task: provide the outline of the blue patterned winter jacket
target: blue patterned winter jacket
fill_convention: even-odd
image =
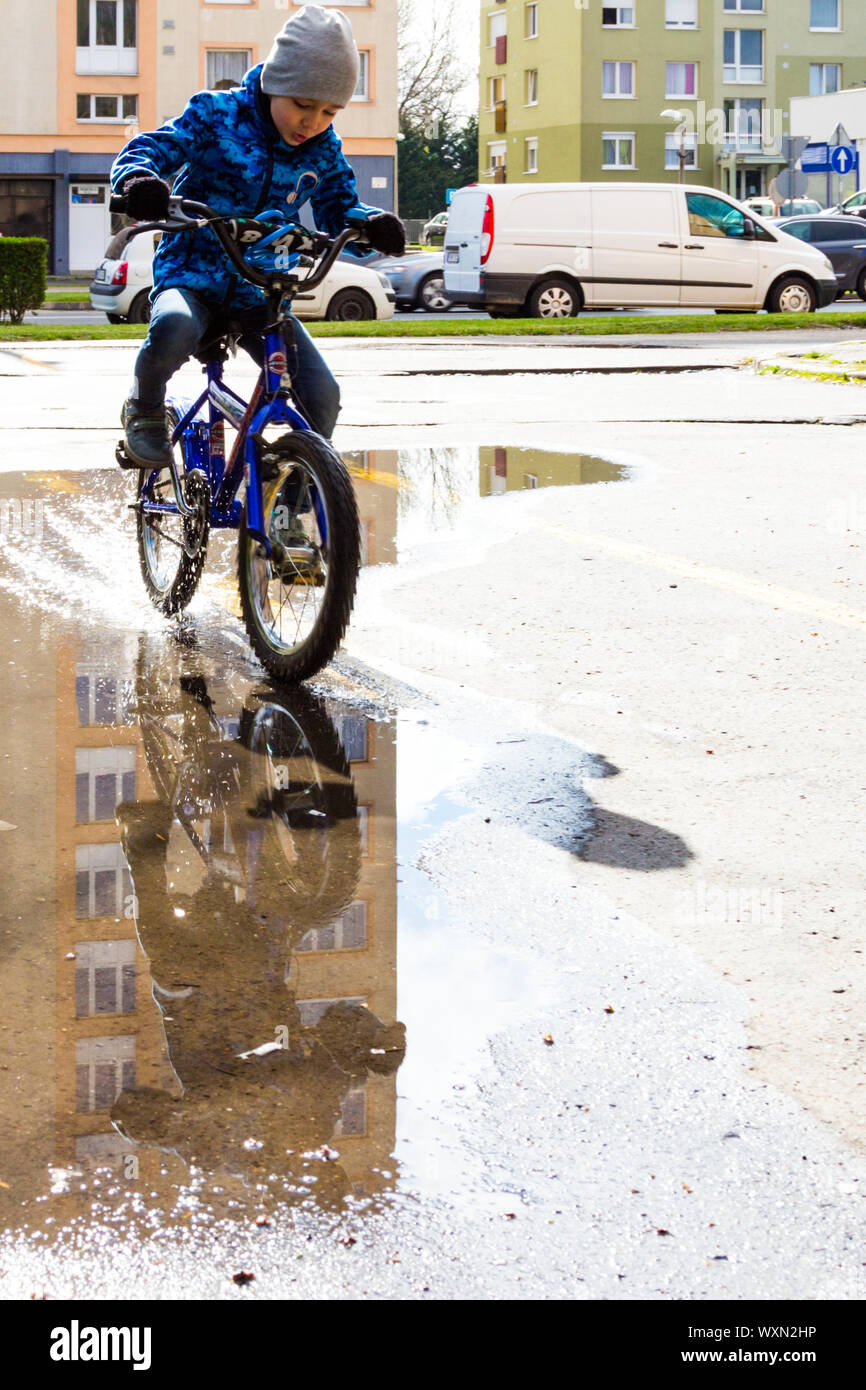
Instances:
[[[120,151],[110,174],[115,191],[134,172],[144,171],[173,182],[173,194],[205,203],[222,213],[252,216],[270,209],[285,209],[286,221],[298,220],[297,209],[309,199],[318,228],[333,237],[345,227],[347,214],[360,219],[380,210],[359,203],[354,174],[342,151],[340,138],[332,128],[293,148],[283,141],[271,118],[269,98],[261,91],[261,64],[248,71],[240,88],[200,92],[193,96],[182,114],[155,131],[137,135]],[[169,286],[193,290],[216,308],[242,309],[262,304],[262,293],[231,269],[213,232],[206,228],[191,232],[165,234],[154,256],[154,295]]]

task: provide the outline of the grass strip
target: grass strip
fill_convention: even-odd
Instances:
[[[655,336],[660,335],[703,334],[836,329],[858,329],[866,333],[866,308],[860,310],[812,314],[739,314],[660,316],[615,315],[556,320],[523,319],[493,320],[488,318],[384,321],[353,323],[316,322],[306,325],[314,337],[333,338],[548,337]],[[125,340],[144,338],[145,325],[113,324],[60,325],[32,323],[21,325],[0,324],[0,342]]]

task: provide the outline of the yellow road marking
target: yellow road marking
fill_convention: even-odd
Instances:
[[[347,463],[348,470],[353,478],[362,481],[369,481],[376,484],[398,489],[408,485],[398,474],[373,470],[368,472]]]
[[[805,593],[754,579],[736,572],[702,564],[674,554],[659,552],[637,544],[594,533],[577,532],[539,523],[535,529],[543,530],[561,540],[607,553],[738,594],[745,598],[774,608],[802,614],[855,630],[866,631],[866,613],[843,605],[814,598]]]

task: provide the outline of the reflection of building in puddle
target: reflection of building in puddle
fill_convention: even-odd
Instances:
[[[56,904],[53,1078],[33,1076],[40,1093],[53,1098],[53,1141],[28,1156],[16,1154],[15,1220],[21,1219],[21,1202],[46,1190],[46,1168],[70,1174],[72,1194],[94,1169],[112,1168],[118,1176],[159,1192],[187,1181],[188,1169],[168,1148],[189,1159],[181,1144],[134,1143],[118,1134],[111,1116],[129,1095],[187,1096],[183,1072],[170,1052],[169,1012],[182,1013],[154,984],[136,932],[136,899],[114,811],[119,803],[156,806],[167,790],[158,784],[138,720],[135,684],[136,641],[119,640],[59,650],[56,672]],[[339,1060],[339,1004],[359,1005],[387,1026],[395,1023],[396,987],[395,749],[392,735],[352,709],[336,704],[327,728],[338,733],[353,776],[361,867],[353,897],[339,914],[293,932],[282,994],[287,1003],[268,1014],[269,1026],[294,1015],[300,1030],[300,1057],[325,1044]],[[323,1130],[317,1137],[337,1148],[347,1190],[369,1195],[390,1187],[396,1118],[396,1070],[349,1068],[345,1082],[331,1080],[328,1105],[321,1107]],[[241,1086],[247,1114],[256,1117],[257,1096],[284,1116],[270,1127],[283,1138],[280,1153],[292,1152],[291,1117],[311,1107],[288,1094],[256,1090],[271,1064],[255,1057]],[[176,817],[164,848],[166,912],[175,913],[181,933],[184,909],[171,907],[202,888],[202,875],[191,872],[184,883],[175,843],[184,837]],[[224,998],[228,1030],[238,1017],[256,1014],[257,1000],[251,995],[236,1000],[231,970],[217,981],[218,1004],[209,1017],[218,1027]],[[212,683],[219,710],[217,752],[238,748],[239,700]],[[245,911],[249,884],[231,885],[222,869],[230,850],[223,844],[206,846],[214,852],[208,871]],[[32,1106],[34,1097],[20,1092],[7,1101],[6,1134],[19,1130],[16,1108]],[[147,945],[148,922],[140,921],[141,939]],[[19,1128],[29,1136],[28,1115]]]
[[[599,457],[543,449],[463,446],[419,449],[381,449],[343,454],[353,476],[361,521],[363,563],[372,565],[396,562],[402,550],[434,532],[453,527],[463,509],[482,498],[523,490],[613,482],[625,476],[626,468]]]

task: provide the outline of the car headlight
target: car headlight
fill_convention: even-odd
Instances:
[[[826,256],[824,256],[824,263],[825,267],[834,278],[836,274],[832,261]]]
[[[382,285],[386,290],[390,290],[392,287],[392,282],[384,272],[377,272],[380,281]]]

